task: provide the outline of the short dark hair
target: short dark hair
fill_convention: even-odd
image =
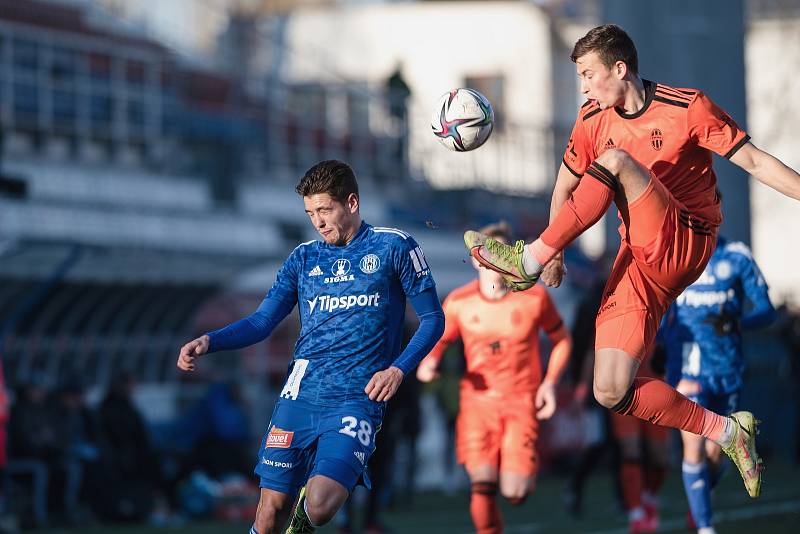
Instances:
[[[610,69],[618,61],[623,61],[634,75],[638,75],[638,56],[636,48],[630,36],[620,27],[612,24],[594,27],[583,37],[576,42],[570,57],[573,62],[585,55],[592,52],[597,52],[603,64]]]
[[[335,200],[345,204],[351,193],[358,196],[358,184],[354,173],[351,167],[345,163],[337,160],[325,160],[311,167],[300,180],[295,190],[299,195],[304,197],[326,192]]]
[[[504,239],[507,243],[511,243],[512,239],[512,232],[510,224],[504,220],[487,225],[480,229],[480,233],[495,239],[499,238]]]

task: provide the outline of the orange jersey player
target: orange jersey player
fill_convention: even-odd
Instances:
[[[522,293],[511,293],[496,272],[480,268],[478,279],[452,292],[444,302],[446,331],[433,350],[418,366],[417,376],[423,383],[434,379],[445,348],[460,337],[463,341],[467,370],[461,382],[460,410],[456,425],[456,452],[458,461],[465,466],[471,481],[471,515],[478,534],[502,533],[502,518],[496,500],[497,490],[513,504],[521,504],[534,487],[537,470],[536,442],[538,433],[538,420],[550,418],[556,409],[554,387],[566,366],[571,348],[571,339],[551,299],[543,287]],[[539,347],[540,330],[545,331],[554,345],[546,373],[543,379]],[[507,225],[500,223],[483,230],[499,239],[508,240],[510,232]]]
[[[617,25],[605,25],[594,28],[576,42],[572,55],[587,103],[580,109],[554,188],[549,225],[535,242],[510,246],[474,231],[465,233],[465,243],[475,259],[488,268],[496,270],[517,290],[530,289],[540,277],[549,286],[559,286],[564,274],[561,250],[602,217],[612,202],[616,203],[622,220],[620,248],[605,289],[596,322],[594,392],[599,403],[616,412],[699,435],[718,443],[737,466],[750,497],[760,495],[762,464],[756,450],[756,420],[751,412],[741,411],[725,416],[703,408],[659,379],[637,376],[638,367],[653,343],[662,315],[679,294],[701,275],[715,248],[721,213],[712,164],[712,152],[729,159],[759,181],[792,198],[800,199],[800,175],[771,155],[755,147],[735,122],[700,90],[673,87],[644,80],[639,76],[637,51],[631,38]]]

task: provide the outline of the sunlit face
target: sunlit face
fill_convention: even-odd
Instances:
[[[625,85],[623,81],[627,72],[627,65],[620,60],[610,68],[603,64],[598,52],[590,52],[577,58],[576,63],[577,74],[580,80],[581,93],[591,100],[596,100],[602,110],[604,109],[624,104]]]
[[[360,222],[358,211],[358,197],[352,193],[345,204],[334,199],[327,193],[319,193],[303,197],[305,211],[314,226],[327,244],[338,246],[346,245],[356,233]]]

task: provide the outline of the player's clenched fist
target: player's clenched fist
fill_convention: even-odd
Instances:
[[[416,373],[417,379],[423,383],[427,383],[437,379],[440,375],[438,368],[438,362],[432,359],[425,358],[418,366]]]
[[[540,280],[549,287],[559,287],[566,272],[566,268],[563,260],[563,256],[559,254],[546,264],[540,277]]]
[[[405,374],[398,368],[393,366],[381,371],[375,373],[365,388],[365,392],[368,396],[370,400],[379,402],[383,401],[387,401],[393,397],[402,382]]]
[[[186,344],[181,348],[177,363],[177,367],[184,371],[193,371],[195,368],[195,363],[194,361],[196,357],[204,354],[208,351],[210,340],[207,335],[204,335]]]
[[[542,382],[537,391],[535,399],[535,405],[537,409],[536,417],[540,420],[547,420],[554,414],[557,405],[554,385],[548,382]]]

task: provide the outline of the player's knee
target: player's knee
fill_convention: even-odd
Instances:
[[[520,506],[525,502],[527,497],[527,493],[523,491],[515,492],[511,494],[503,494],[508,503],[514,506]]]
[[[629,386],[626,384],[617,384],[611,381],[607,381],[600,379],[595,379],[593,386],[593,390],[594,396],[598,403],[607,408],[612,409],[618,406],[626,396]]]
[[[335,499],[320,493],[307,493],[305,502],[306,510],[309,519],[314,525],[319,526],[327,524],[334,516],[338,510],[339,506]]]
[[[617,177],[625,167],[630,164],[633,160],[629,153],[621,149],[610,149],[603,152],[603,153],[594,160],[607,169]]]

